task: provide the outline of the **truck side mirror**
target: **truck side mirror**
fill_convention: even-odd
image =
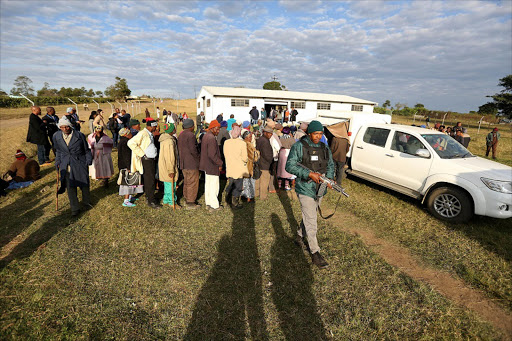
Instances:
[[[430,158],[431,154],[430,153],[427,149],[418,149],[415,154],[415,156],[418,156],[424,158]]]

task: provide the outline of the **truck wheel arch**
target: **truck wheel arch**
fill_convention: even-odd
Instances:
[[[463,191],[467,196],[470,200],[472,207],[472,212],[475,213],[475,201],[471,193],[464,188],[455,184],[447,182],[438,182],[436,183],[431,185],[425,193],[422,199],[422,204],[425,204],[430,194],[436,189],[442,187],[449,187],[457,189]]]

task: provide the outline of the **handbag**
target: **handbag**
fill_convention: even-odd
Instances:
[[[261,173],[261,168],[258,160],[253,163],[253,177],[256,181],[257,180],[261,177],[262,171]]]
[[[142,179],[141,174],[137,171],[133,173],[132,173],[127,169],[121,169],[120,172],[118,180],[118,185],[131,186],[137,186],[142,185]]]

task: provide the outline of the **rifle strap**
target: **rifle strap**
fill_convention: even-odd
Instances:
[[[322,211],[320,205],[318,206],[318,210],[321,217],[322,218],[325,220],[326,220],[332,217],[336,212],[338,206],[340,202],[340,200],[342,196],[341,192],[336,203],[334,210],[331,214],[326,217],[323,216]]]

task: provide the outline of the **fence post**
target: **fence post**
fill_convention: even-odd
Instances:
[[[444,125],[445,117],[446,117],[448,113],[444,113],[446,114],[443,116],[442,124],[440,125]]]
[[[100,109],[100,105],[93,99],[92,100],[93,102],[97,104],[98,108],[99,109]]]
[[[21,93],[19,93],[20,95],[32,104],[33,107],[35,105],[33,101],[32,101],[24,95]]]
[[[107,102],[111,107],[111,112],[113,115],[114,111],[114,107],[113,104],[107,101]]]
[[[72,100],[70,98],[66,98],[75,105],[76,112],[78,115],[78,107],[76,103]]]
[[[477,136],[479,134],[481,123],[483,119],[485,116],[482,116],[480,120],[479,121],[478,129],[477,132]]]

